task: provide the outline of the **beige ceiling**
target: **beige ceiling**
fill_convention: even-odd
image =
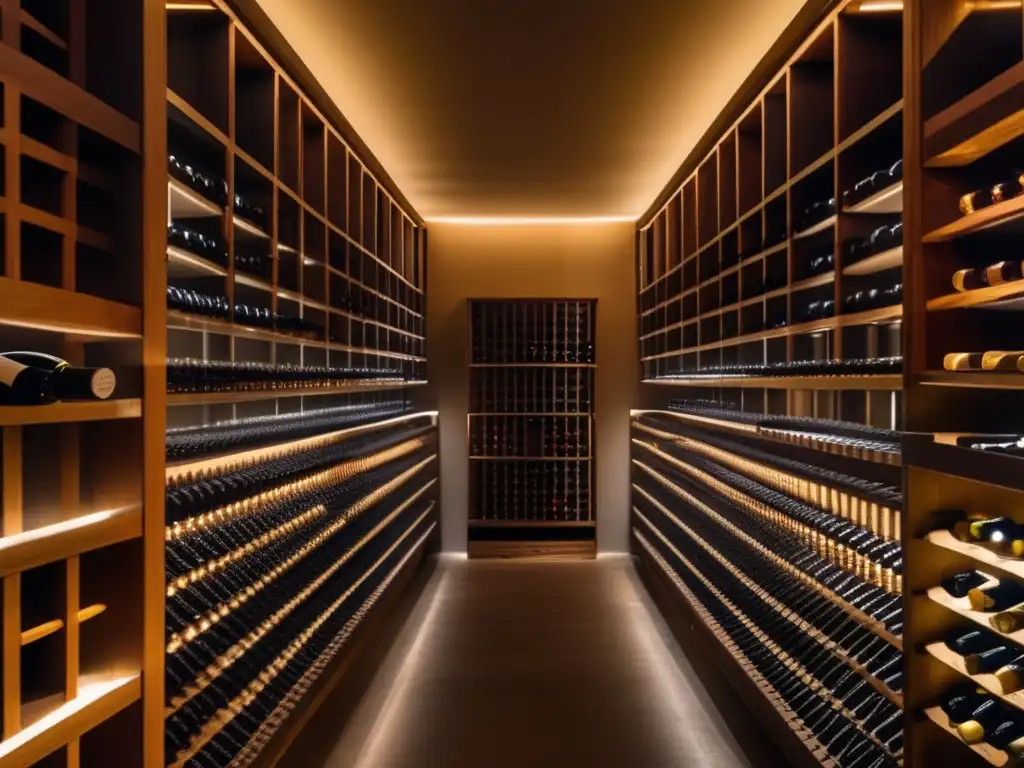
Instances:
[[[260,4],[422,216],[637,216],[652,202],[723,107],[803,4],[801,0],[360,0],[259,0]]]

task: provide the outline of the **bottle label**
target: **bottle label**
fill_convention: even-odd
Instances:
[[[27,367],[21,364],[0,355],[0,382],[9,386],[13,383],[18,374]]]
[[[108,399],[114,390],[116,385],[116,377],[113,371],[107,368],[99,368],[94,373],[90,385],[92,394],[99,399]]]

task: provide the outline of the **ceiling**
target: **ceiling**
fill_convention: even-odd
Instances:
[[[803,5],[804,0],[373,0],[258,0],[261,6],[423,217],[560,217],[639,216],[653,201],[736,90]]]

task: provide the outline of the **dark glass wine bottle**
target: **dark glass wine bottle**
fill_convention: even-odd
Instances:
[[[0,404],[13,405],[39,405],[65,400],[105,400],[113,394],[116,384],[116,377],[110,369],[76,367],[57,357],[37,352],[18,351],[0,353]]]

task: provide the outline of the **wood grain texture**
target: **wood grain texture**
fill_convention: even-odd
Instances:
[[[469,541],[467,549],[469,558],[524,560],[546,562],[561,560],[594,559],[597,551],[596,541],[561,542],[555,541],[540,541],[532,542],[510,541],[505,542],[491,541]]]

